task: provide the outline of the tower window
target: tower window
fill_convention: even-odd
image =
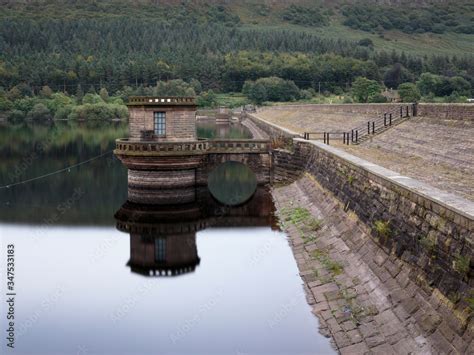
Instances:
[[[164,112],[154,112],[154,133],[155,135],[164,137],[166,134],[166,113]]]

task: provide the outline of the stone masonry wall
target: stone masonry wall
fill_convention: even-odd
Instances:
[[[474,236],[474,204],[468,201],[436,189],[412,179],[400,176],[396,173],[375,165],[336,149],[317,142],[309,143],[298,139],[300,159],[307,160],[306,168],[324,187],[330,191],[344,203],[347,209],[353,210],[362,221],[371,228],[373,237],[389,254],[393,254],[415,267],[416,272],[409,276],[430,295],[437,289],[442,295],[440,301],[450,306],[459,322],[457,327],[461,333],[468,325],[472,311],[472,288]]]
[[[374,115],[380,115],[386,112],[392,111],[402,106],[404,107],[412,105],[409,103],[388,103],[386,104],[317,104],[295,105],[290,105],[272,106],[259,108],[259,111],[272,110],[289,110],[294,109],[312,111],[320,113],[329,113],[327,114],[336,113],[341,114],[348,113]]]
[[[246,118],[253,122],[256,126],[268,135],[274,139],[277,138],[282,138],[291,140],[295,137],[299,137],[299,135],[295,133],[273,124],[269,122],[255,116],[251,114],[247,113]]]
[[[300,168],[314,176],[322,186],[333,193],[349,209],[354,211],[362,222],[371,228],[373,238],[387,253],[395,255],[413,266],[416,271],[410,274],[410,278],[423,288],[429,298],[432,294],[452,312],[445,317],[457,319],[452,328],[462,335],[472,324],[473,275],[474,223],[474,203],[458,197],[358,158],[333,147],[317,142],[296,138],[292,161],[289,151],[282,160],[280,151],[274,154],[274,171],[291,171],[295,162],[301,164]],[[272,125],[264,129],[267,121],[260,120],[260,126],[267,132],[278,131],[278,126]]]
[[[272,152],[272,180],[273,184],[283,184],[292,182],[296,180],[301,176],[304,171],[303,167],[304,163],[303,159],[300,154],[296,154],[292,151],[287,150],[283,149],[274,149]]]
[[[459,120],[474,121],[474,104],[442,104],[420,103],[418,106],[418,115],[423,116],[435,118],[455,120]]]
[[[332,114],[336,113],[341,114],[365,114],[378,116],[386,112],[392,111],[402,106],[405,108],[410,103],[394,103],[392,104],[318,104],[296,105],[289,105],[262,107],[259,111],[272,110],[288,110],[292,109],[312,111],[315,112]],[[423,103],[417,104],[418,112],[418,116],[423,116],[442,119],[463,120],[474,120],[474,104],[451,104]]]
[[[154,123],[153,112],[166,112],[166,137],[160,137],[160,140],[170,141],[193,140],[197,140],[196,136],[195,107],[173,107],[159,106],[155,107],[135,106],[129,106],[129,133],[131,139],[140,139],[142,130],[154,130]]]

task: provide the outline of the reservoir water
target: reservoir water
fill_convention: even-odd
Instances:
[[[16,354],[334,354],[327,339],[318,334],[318,323],[306,302],[302,283],[286,235],[278,229],[271,197],[266,190],[259,188],[251,198],[235,206],[221,203],[205,187],[191,191],[195,198],[185,203],[147,206],[127,202],[127,171],[109,152],[114,148],[114,139],[126,136],[126,123],[82,122],[44,125],[0,126],[0,202],[1,270],[5,271],[7,245],[14,245],[15,331],[15,348],[8,353]],[[249,133],[242,127],[221,128],[220,134],[209,123],[199,128],[200,136],[210,138],[230,134],[235,138],[247,138]],[[71,166],[60,173],[17,185],[15,183],[50,173]],[[6,324],[6,309],[1,307],[2,329]],[[238,172],[231,172],[232,184],[242,179],[234,178]],[[6,299],[6,285],[2,282],[2,298]],[[217,186],[216,191],[222,195],[227,189]],[[0,343],[3,352],[6,340],[2,335]],[[249,181],[244,190],[246,194],[253,183]],[[91,159],[88,163],[73,167]]]

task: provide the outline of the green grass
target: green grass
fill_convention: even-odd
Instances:
[[[217,94],[216,97],[217,105],[232,108],[241,106],[246,105],[250,103],[250,101],[246,96],[239,93],[226,93],[224,94]]]
[[[243,3],[229,5],[231,10],[240,17],[243,29],[264,30],[270,31],[283,29],[309,33],[325,38],[357,41],[367,38],[371,39],[374,44],[375,50],[396,51],[403,51],[409,54],[422,56],[427,55],[456,55],[461,56],[474,55],[474,35],[449,32],[441,34],[430,33],[418,34],[409,34],[399,31],[384,31],[382,38],[378,34],[350,28],[342,24],[345,17],[336,10],[330,20],[329,25],[320,27],[310,27],[291,24],[282,20],[278,14],[289,2],[272,3],[269,13],[265,16],[261,16],[256,8],[255,1],[248,0]],[[290,2],[310,6],[315,2],[298,0]],[[331,3],[325,3],[325,7],[334,8],[338,2],[336,1]]]

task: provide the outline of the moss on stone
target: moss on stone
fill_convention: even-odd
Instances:
[[[374,223],[374,228],[379,235],[382,236],[389,236],[391,232],[390,226],[390,222],[388,221],[376,220]]]

